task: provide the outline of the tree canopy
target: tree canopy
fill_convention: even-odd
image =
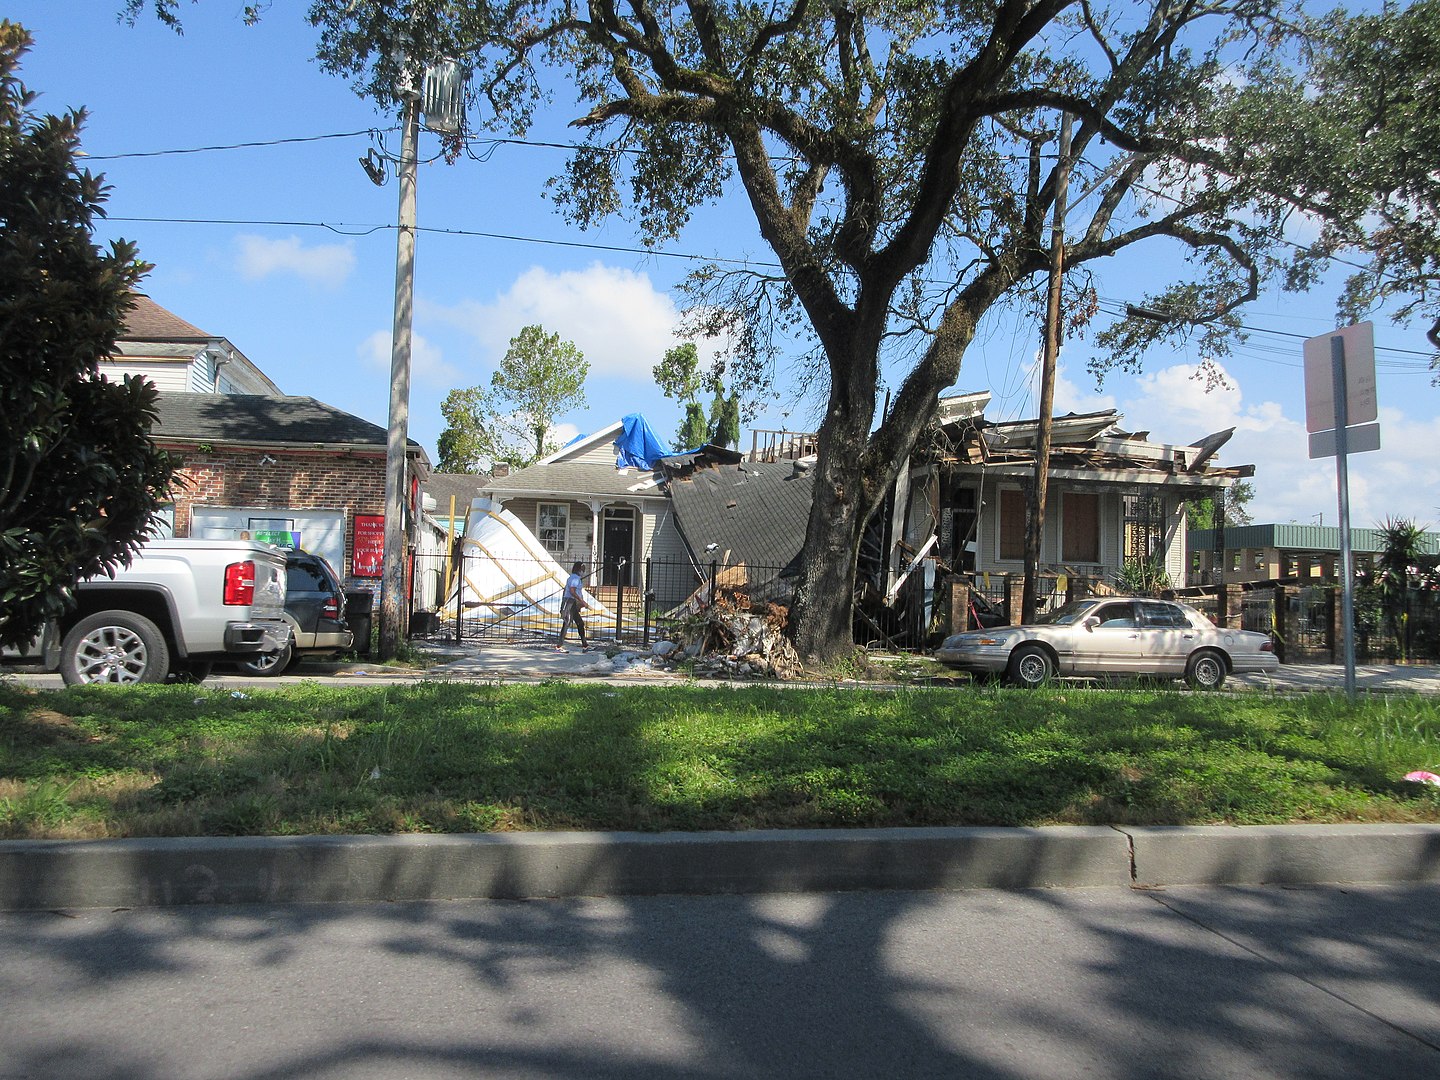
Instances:
[[[726,390],[721,372],[713,368],[706,370],[701,367],[698,350],[693,342],[686,342],[667,351],[662,361],[653,368],[652,372],[656,385],[664,395],[682,404],[685,409],[685,417],[675,439],[676,448],[692,449],[710,443],[728,446],[739,444],[740,406],[738,392]],[[711,397],[709,415],[700,399],[705,393]]]
[[[112,353],[136,284],[147,269],[129,243],[117,242],[105,253],[92,244],[92,224],[103,212],[106,190],[100,178],[75,166],[84,112],[40,116],[31,111],[33,96],[19,80],[17,69],[31,39],[22,26],[0,20],[0,361],[5,375],[0,381],[0,646],[29,640],[46,620],[62,612],[75,583],[126,562],[146,536],[172,477],[169,460],[149,439],[157,399],[153,387],[136,377],[115,384],[98,374],[98,360]]]
[[[573,342],[562,341],[558,333],[547,334],[540,325],[525,326],[512,340],[488,387],[451,390],[440,407],[447,424],[437,443],[441,472],[482,472],[498,461],[524,468],[559,448],[551,436],[558,417],[585,406],[584,385],[590,366]]]
[[[980,321],[995,305],[1030,302],[1048,262],[1047,226],[1058,195],[1057,135],[1063,114],[1073,117],[1064,252],[1067,324],[1083,324],[1094,310],[1093,269],[1130,249],[1168,244],[1184,258],[1176,277],[1142,300],[1153,316],[1127,318],[1096,337],[1105,352],[1095,369],[1138,368],[1148,348],[1172,333],[1196,333],[1202,357],[1218,361],[1240,329],[1238,310],[1272,279],[1305,284],[1285,231],[1303,213],[1337,223],[1339,248],[1380,189],[1340,183],[1335,169],[1319,170],[1313,187],[1291,172],[1317,163],[1305,138],[1322,135],[1343,151],[1352,123],[1305,92],[1316,72],[1334,80],[1326,99],[1343,97],[1343,59],[1353,24],[1336,15],[1327,31],[1293,0],[964,0],[938,5],[916,0],[815,5],[811,0],[570,3],[563,0],[313,0],[321,64],[382,105],[392,105],[406,63],[455,56],[470,71],[474,123],[522,133],[562,80],[576,93],[572,123],[585,137],[552,188],[564,213],[581,227],[627,216],[649,244],[677,236],[697,206],[726,196],[733,178],[780,271],[712,265],[690,280],[692,304],[737,343],[735,377],[743,383],[766,378],[783,340],[809,341],[821,416],[815,488],[791,622],[803,655],[834,656],[847,647],[861,534],[935,409],[939,392],[955,383]],[[882,388],[891,401],[883,423],[877,413]],[[1377,151],[1374,177],[1394,167]]]

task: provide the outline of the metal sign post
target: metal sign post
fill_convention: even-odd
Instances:
[[[1375,389],[1373,325],[1367,322],[1306,340],[1304,347],[1307,417],[1311,459],[1334,455],[1336,463],[1341,559],[1342,611],[1341,626],[1346,699],[1353,703],[1356,696],[1354,632],[1354,575],[1348,488],[1348,453],[1379,449],[1380,444]]]

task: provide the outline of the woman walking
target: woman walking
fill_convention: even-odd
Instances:
[[[583,579],[581,575],[582,567],[581,562],[575,562],[572,567],[562,595],[561,612],[562,619],[558,642],[556,646],[557,651],[564,651],[565,638],[569,626],[573,622],[583,649],[588,649],[585,628],[581,614],[585,607]]]

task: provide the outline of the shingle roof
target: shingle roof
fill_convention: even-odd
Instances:
[[[433,473],[422,483],[422,491],[435,500],[435,514],[448,515],[450,511],[450,500],[453,495],[457,516],[466,516],[472,502],[483,488],[488,488],[492,479],[487,474],[454,473]]]
[[[123,340],[163,340],[173,338],[193,338],[204,339],[214,337],[175,315],[143,294],[134,294],[135,306],[125,315],[124,328],[119,337]]]
[[[158,438],[223,442],[312,445],[343,445],[385,448],[387,441],[386,429],[310,397],[180,393],[161,391],[158,395],[158,421],[151,433]],[[420,445],[410,440],[412,450]]]
[[[613,465],[591,462],[558,462],[551,464],[539,464],[491,479],[483,485],[483,490],[509,496],[522,495],[529,496],[550,494],[576,497],[589,496],[640,498],[661,498],[665,492],[652,482],[654,474],[632,470],[619,471]],[[631,490],[638,485],[644,485],[638,490]]]
[[[776,463],[743,462],[700,467],[670,474],[668,486],[680,529],[696,558],[704,561],[711,557],[728,566],[743,562],[752,568],[782,568],[791,562],[802,548],[813,491],[813,473],[808,469],[789,461]]]

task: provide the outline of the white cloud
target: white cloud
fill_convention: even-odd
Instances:
[[[452,307],[424,306],[424,316],[445,321],[472,335],[486,352],[492,369],[508,349],[510,340],[526,326],[535,324],[574,343],[586,357],[591,375],[650,382],[652,369],[666,351],[679,343],[673,332],[680,315],[668,294],[657,290],[645,274],[595,263],[581,271],[552,272],[535,266],[521,274],[507,290],[492,302],[466,301]]]
[[[458,384],[460,373],[444,360],[440,349],[419,334],[412,334],[411,357],[411,375],[413,382],[450,388]],[[387,384],[392,361],[392,331],[378,330],[362,341],[357,350],[367,368],[385,376]]]
[[[1127,428],[1150,431],[1155,441],[1187,443],[1232,426],[1237,430],[1218,456],[1220,464],[1254,464],[1256,496],[1249,509],[1256,522],[1310,522],[1319,517],[1328,525],[1339,520],[1334,458],[1309,459],[1305,421],[1287,416],[1281,404],[1271,401],[1248,403],[1237,380],[1227,373],[1230,388],[1205,392],[1203,381],[1194,380],[1195,365],[1179,364],[1139,377],[1135,396],[1122,402]],[[1381,410],[1382,450],[1349,457],[1349,489],[1352,526],[1369,527],[1387,516],[1407,517],[1422,524],[1440,522],[1440,495],[1432,472],[1433,448],[1440,439],[1440,418],[1416,421],[1395,410]]]
[[[332,288],[339,286],[354,269],[356,258],[352,244],[330,244],[305,247],[297,236],[274,240],[254,235],[240,235],[235,240],[238,248],[237,267],[241,275],[251,281],[278,275],[293,275],[314,284]]]
[[[1068,378],[1065,365],[1061,362],[1057,366],[1054,393],[1053,415],[1063,415],[1070,412],[1087,413],[1118,408],[1114,395],[1097,393],[1093,387],[1094,379],[1086,377],[1090,385],[1086,387]],[[1037,355],[1037,388],[1031,399],[1038,402],[1038,380],[1039,364]]]

